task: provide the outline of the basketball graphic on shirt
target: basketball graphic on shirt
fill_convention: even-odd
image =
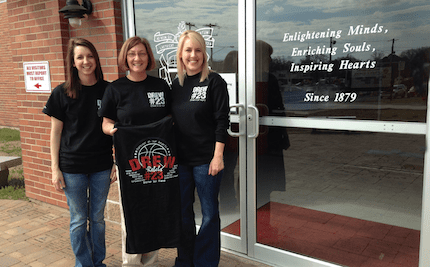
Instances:
[[[132,178],[132,183],[142,181],[145,183],[156,181],[165,181],[166,179],[175,178],[176,174],[177,165],[175,162],[175,156],[173,156],[169,146],[166,143],[159,139],[147,139],[139,144],[134,151],[133,158],[128,160],[131,170],[125,170]]]
[[[162,159],[171,155],[169,148],[162,142],[158,140],[148,140],[144,142],[136,149],[136,151],[135,155],[142,166],[146,165],[142,162],[142,158],[149,158],[151,159],[155,157],[153,156],[158,156]],[[163,163],[163,161],[162,160],[160,164],[162,169],[165,167]]]

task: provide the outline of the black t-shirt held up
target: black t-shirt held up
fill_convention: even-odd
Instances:
[[[178,244],[180,233],[180,206],[179,181],[177,170],[173,125],[170,115],[170,88],[164,80],[150,76],[139,82],[130,81],[126,76],[111,83],[107,88],[102,101],[102,107],[99,112],[99,116],[114,120],[117,131],[113,137],[115,148],[115,153],[119,174],[119,181],[127,235],[126,242],[126,252],[130,254],[141,254],[164,247],[174,247]]]

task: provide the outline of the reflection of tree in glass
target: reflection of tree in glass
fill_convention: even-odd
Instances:
[[[424,47],[420,48],[407,50],[401,53],[401,57],[405,59],[410,65],[411,70],[411,74],[413,78],[413,83],[417,94],[426,97],[426,86],[425,86],[428,81],[429,77],[430,65],[430,47]]]
[[[382,51],[376,50],[376,51],[372,53],[371,58],[373,60],[378,61],[382,59],[385,55]]]

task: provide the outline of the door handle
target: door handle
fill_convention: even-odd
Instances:
[[[233,137],[237,137],[245,135],[245,130],[243,126],[242,128],[239,121],[239,131],[237,132],[233,132],[231,129],[231,122],[229,128],[227,130],[228,134]],[[239,110],[239,115],[240,113],[240,109],[244,109],[245,106],[242,104],[233,104],[235,105],[231,105],[230,108],[238,108]]]
[[[254,110],[254,118],[251,113],[249,113],[247,119],[250,121],[254,120],[254,133],[249,135],[248,134],[248,138],[257,138],[259,134],[259,113],[258,108],[252,105],[248,105],[248,109]]]

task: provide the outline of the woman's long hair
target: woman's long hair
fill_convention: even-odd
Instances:
[[[187,30],[182,33],[179,39],[177,52],[176,56],[177,62],[177,69],[179,82],[182,87],[183,85],[186,74],[186,70],[182,60],[182,51],[186,40],[189,39],[194,43],[198,43],[204,56],[202,67],[201,77],[200,82],[203,82],[208,76],[210,72],[208,62],[208,58],[206,50],[206,44],[204,39],[201,34],[195,31],[191,30]]]
[[[74,38],[69,40],[67,54],[66,58],[67,66],[66,65],[67,78],[64,86],[65,92],[69,97],[74,99],[78,98],[80,91],[82,87],[78,74],[78,70],[74,66],[74,51],[77,46],[83,46],[88,48],[91,52],[96,62],[95,76],[97,81],[102,80],[103,78],[103,73],[101,67],[99,56],[96,49],[93,44],[89,41],[85,39],[81,38]]]

